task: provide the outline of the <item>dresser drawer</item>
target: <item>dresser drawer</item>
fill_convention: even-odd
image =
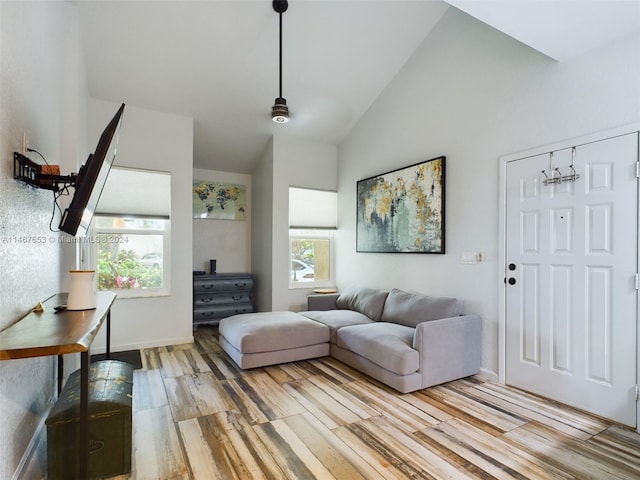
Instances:
[[[237,291],[226,291],[202,293],[198,293],[195,295],[194,302],[195,308],[202,307],[209,305],[231,304],[244,303],[251,303],[251,292],[239,290]]]
[[[216,278],[206,277],[208,278],[194,279],[194,294],[199,294],[209,292],[241,290],[251,290],[253,286],[253,279],[249,277],[225,278]]]
[[[198,308],[194,309],[194,316],[193,318],[194,322],[219,319],[238,314],[245,313],[253,313],[253,307],[250,303],[248,304],[228,305],[210,306],[203,309]]]

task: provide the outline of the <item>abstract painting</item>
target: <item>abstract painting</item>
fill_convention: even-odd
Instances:
[[[246,187],[243,185],[237,185],[224,183],[195,180],[193,182],[193,218],[202,218],[236,220],[245,220],[246,208]]]
[[[363,180],[357,181],[357,225],[356,240],[358,252],[415,253],[445,253],[445,157],[443,156]]]

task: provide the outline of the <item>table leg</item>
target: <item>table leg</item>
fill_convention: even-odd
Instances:
[[[89,350],[85,352],[81,352],[80,397],[79,439],[79,479],[88,479],[89,446],[89,413],[88,409],[89,399],[89,377],[90,361]]]
[[[63,359],[63,355],[58,355],[57,372],[57,383],[58,391],[57,389],[58,396],[59,396],[62,390],[63,376],[64,372]]]
[[[106,360],[110,359],[110,345],[111,323],[111,316],[110,309],[107,313],[106,322],[107,326],[106,327]]]

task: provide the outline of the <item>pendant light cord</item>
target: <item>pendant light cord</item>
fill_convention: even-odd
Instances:
[[[283,23],[282,16],[282,12],[279,12],[279,97],[282,98],[282,42],[282,27]]]

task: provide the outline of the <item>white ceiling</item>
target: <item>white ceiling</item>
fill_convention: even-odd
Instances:
[[[320,142],[336,144],[342,140],[446,12],[450,5],[438,0],[290,0],[288,11],[283,14],[283,92],[291,111],[291,122],[278,126],[270,120],[270,108],[278,92],[278,18],[269,0],[225,0],[191,1],[78,1],[91,97],[192,117],[194,121],[194,167],[249,174],[275,132]],[[640,28],[640,1],[478,1],[452,0],[448,2],[552,58],[563,60]]]
[[[640,0],[617,1],[612,0],[446,0],[452,5],[557,61],[564,61],[612,41],[640,28]]]

